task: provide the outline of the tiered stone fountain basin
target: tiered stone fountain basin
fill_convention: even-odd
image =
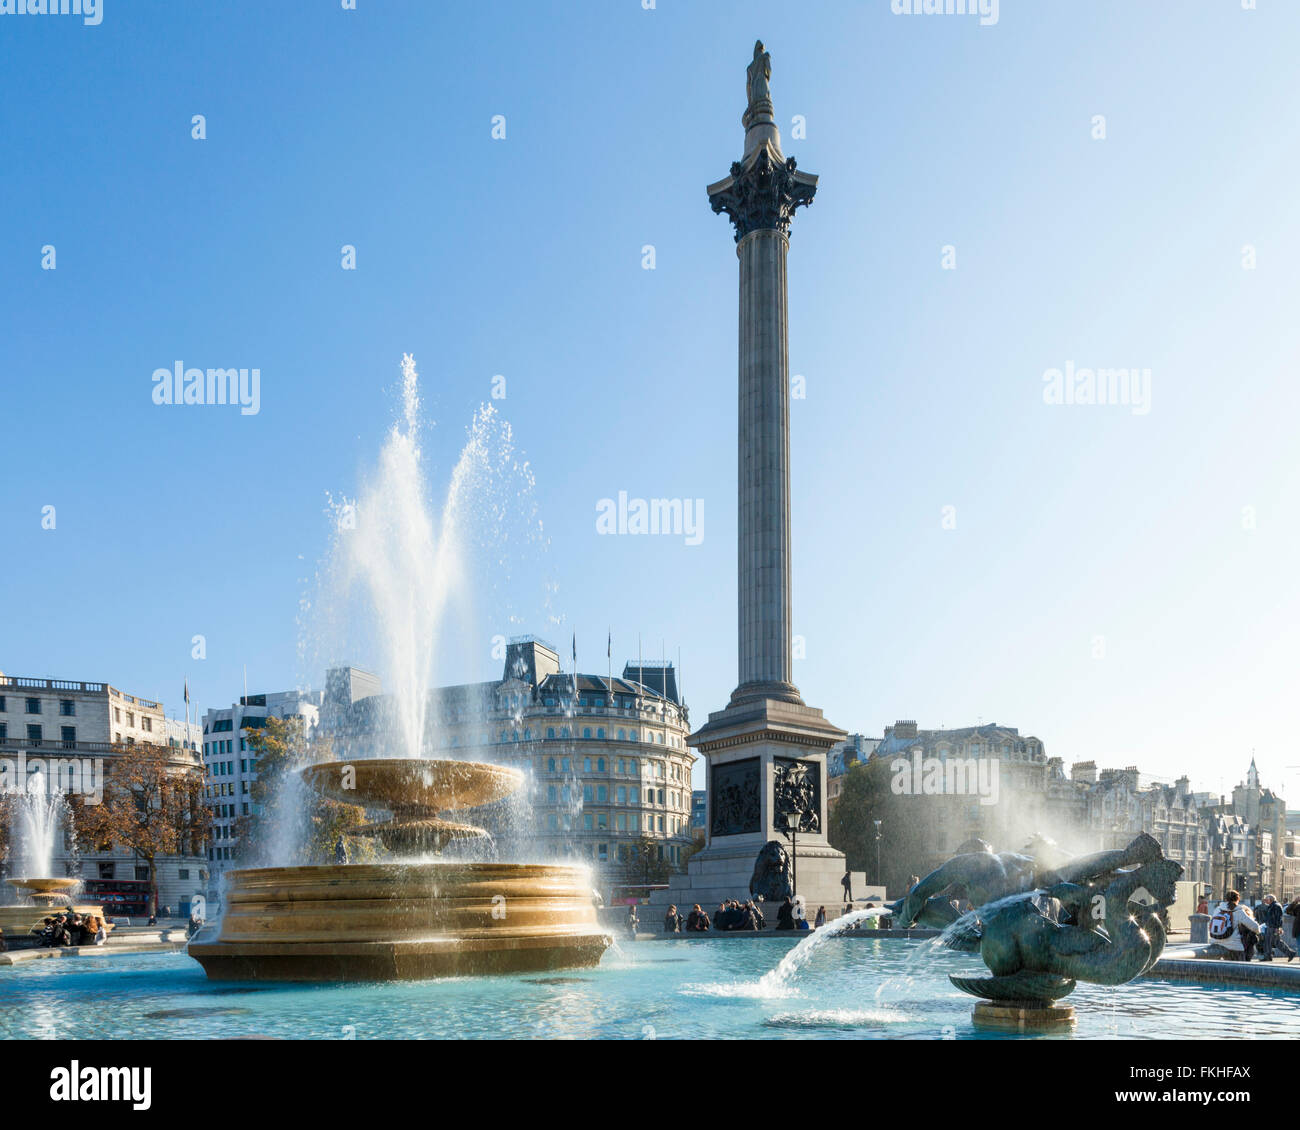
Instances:
[[[68,908],[71,890],[79,885],[80,879],[65,877],[10,878],[7,883],[25,894],[30,901],[26,904],[0,906],[0,929],[6,937],[26,937],[43,924],[43,919],[52,913]],[[95,904],[72,904],[73,911],[85,915],[104,916],[103,906]]]
[[[402,980],[454,975],[521,972],[596,965],[611,940],[597,921],[587,872],[581,867],[447,861],[413,861],[237,870],[226,874],[225,912],[215,941],[190,943],[189,950],[211,979],[303,981]],[[369,808],[390,808],[392,819],[360,828],[358,834],[375,836],[390,850],[407,856],[440,851],[449,842],[485,838],[483,830],[439,816],[503,799],[523,784],[518,771],[477,763],[414,759],[379,759],[312,766],[303,773],[308,784],[323,795]]]

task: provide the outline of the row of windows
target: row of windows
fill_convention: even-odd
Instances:
[[[226,754],[234,752],[234,739],[216,741],[214,742],[204,742],[203,751],[205,757],[211,754]],[[247,738],[240,737],[239,742],[239,752],[248,752]]]
[[[572,767],[577,764],[577,759],[566,757],[558,759],[552,757],[545,760],[545,770],[549,773],[570,773],[575,771]],[[606,773],[606,759],[602,757],[583,757],[582,762],[582,773]],[[639,766],[638,760],[634,758],[626,759],[610,759],[611,767],[617,765],[616,771],[621,774],[637,774]],[[653,762],[646,765],[646,773],[661,779],[665,778],[664,762]],[[679,763],[673,763],[670,767],[670,778],[679,781],[684,780],[684,769]]]
[[[685,808],[679,792],[660,789],[646,788],[646,803],[666,805],[676,808]],[[602,784],[582,786],[583,804],[601,804],[610,802],[610,789]],[[621,805],[640,805],[640,788],[636,786],[617,786],[613,791],[614,803]],[[569,786],[556,786],[547,786],[547,804],[571,804],[573,793]]]
[[[147,732],[152,732],[152,717],[145,715],[141,715],[140,720],[140,728]],[[128,727],[136,727],[136,717],[134,711],[126,711],[126,723]],[[114,721],[119,724],[122,722],[122,712],[120,707],[114,707]]]
[[[685,830],[686,822],[678,817],[645,815],[643,829],[641,818],[636,814],[621,812],[614,814],[613,829],[621,832],[632,831],[658,832],[664,834],[679,835]],[[582,826],[583,832],[604,831],[610,830],[609,814],[604,812],[583,812]],[[568,813],[548,813],[546,819],[547,829],[552,832],[564,831],[570,833],[573,829],[573,816]]]
[[[60,731],[60,741],[66,749],[76,745],[76,728],[72,726],[61,726]],[[43,725],[28,723],[26,727],[26,740],[34,742],[40,742],[44,741]],[[9,740],[8,724],[0,721],[0,741]]]
[[[647,744],[667,745],[676,748],[682,748],[681,739],[674,735],[669,735],[666,741],[664,733],[647,731],[641,736],[642,732],[635,728],[629,730],[620,727],[616,733],[616,740],[638,742],[643,741]],[[498,741],[502,743],[534,740],[532,729],[528,727],[521,732],[517,730],[500,730],[498,736]],[[546,740],[572,740],[573,736],[569,727],[565,726],[557,732],[556,727],[547,727]],[[581,737],[585,740],[607,740],[606,729],[602,727],[595,727],[594,735],[592,727],[583,727]],[[458,746],[460,742],[458,737],[452,739],[452,746]]]
[[[43,700],[36,697],[25,697],[25,713],[32,715],[43,714]],[[76,699],[59,699],[59,714],[63,716],[76,716]],[[0,713],[7,713],[7,696],[0,696]]]

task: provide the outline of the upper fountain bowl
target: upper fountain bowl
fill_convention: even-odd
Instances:
[[[72,877],[51,877],[37,878],[25,877],[8,879],[7,883],[19,890],[25,891],[34,902],[52,902],[60,900],[67,891],[79,885],[80,880]]]
[[[316,764],[303,770],[304,779],[311,788],[322,795],[344,803],[387,807],[396,811],[416,808],[438,812],[463,810],[495,802],[516,792],[525,780],[519,770],[484,763],[438,759],[382,758]]]

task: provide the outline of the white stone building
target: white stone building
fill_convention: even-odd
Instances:
[[[0,758],[7,764],[22,764],[26,773],[45,770],[48,781],[61,791],[88,792],[102,772],[111,774],[115,747],[148,744],[170,749],[177,771],[200,772],[195,729],[166,716],[161,703],[119,690],[108,683],[0,675]],[[145,912],[148,866],[127,849],[77,852],[65,827],[55,846],[52,869],[56,875],[80,875],[86,900],[103,899],[107,911],[132,918]],[[157,859],[158,907],[170,907],[175,915],[187,916],[191,897],[206,888],[207,862],[199,855],[180,854]],[[5,866],[18,865],[15,857]]]

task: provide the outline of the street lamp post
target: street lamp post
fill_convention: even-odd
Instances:
[[[788,812],[784,814],[786,825],[786,830],[792,845],[792,895],[797,897],[797,832],[801,814],[797,812]]]
[[[876,866],[875,881],[877,886],[882,885],[881,862],[881,820],[873,819],[874,829],[874,836],[876,847]]]

